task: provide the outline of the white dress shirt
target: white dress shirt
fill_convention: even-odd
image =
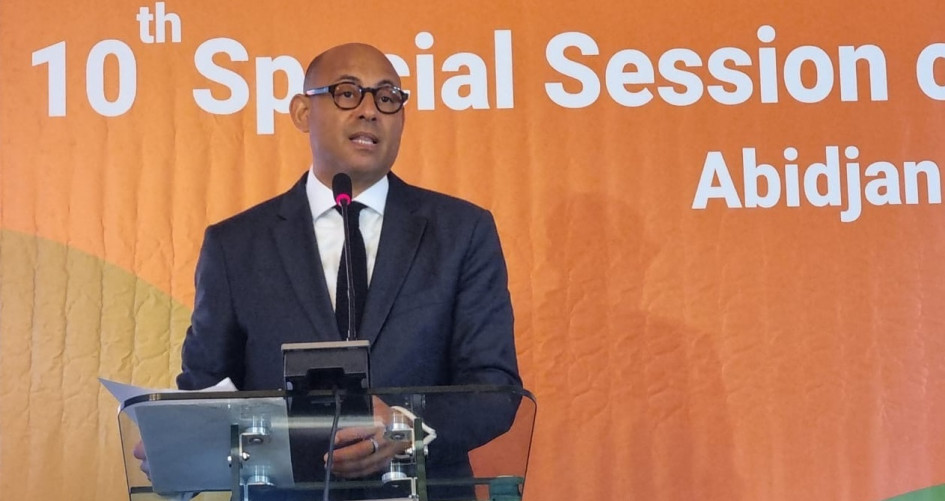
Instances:
[[[333,208],[336,204],[331,189],[319,182],[310,167],[306,184],[306,192],[314,224],[314,228],[321,262],[333,309],[336,303],[336,287],[342,250],[344,245],[344,233],[343,220],[339,212]],[[367,207],[359,213],[359,228],[364,239],[367,261],[367,280],[370,285],[377,253],[389,185],[388,179],[385,175],[376,183],[355,197],[354,200],[363,204]]]

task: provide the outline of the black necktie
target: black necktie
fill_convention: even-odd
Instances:
[[[359,228],[359,214],[366,206],[358,202],[352,202],[348,207],[348,220],[350,236],[350,245],[352,256],[352,271],[355,296],[355,329],[359,328],[368,287],[367,278],[367,264],[365,246],[363,238]],[[343,247],[340,261],[336,292],[336,305],[335,312],[337,324],[342,338],[347,339],[349,321],[347,271],[345,263],[346,255]],[[335,208],[340,212],[340,206]]]

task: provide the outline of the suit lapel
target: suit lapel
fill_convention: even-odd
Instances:
[[[410,191],[410,187],[391,173],[389,177],[390,185],[375,265],[362,319],[359,337],[373,343],[387,317],[410,268],[419,246],[427,221],[424,217],[413,214],[417,207],[417,202]]]
[[[276,246],[292,287],[313,327],[313,338],[320,340],[338,340],[337,327],[326,284],[314,233],[314,226],[305,190],[306,174],[283,198],[279,213],[279,220],[273,230]]]

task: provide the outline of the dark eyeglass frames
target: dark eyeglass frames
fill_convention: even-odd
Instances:
[[[329,94],[338,108],[345,110],[357,108],[363,100],[365,94],[369,92],[373,95],[375,104],[379,112],[386,114],[394,114],[401,110],[404,104],[409,99],[409,92],[392,85],[384,85],[372,88],[361,86],[351,82],[340,82],[331,85],[304,90],[304,96],[314,96]]]

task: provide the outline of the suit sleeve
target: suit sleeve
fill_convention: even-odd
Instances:
[[[471,233],[460,274],[456,298],[453,335],[450,352],[452,385],[478,384],[511,385],[521,386],[521,380],[518,371],[513,332],[513,314],[508,285],[507,270],[495,224],[491,214],[483,210]]]
[[[472,230],[463,262],[456,298],[453,334],[450,356],[451,385],[496,385],[521,387],[513,335],[513,312],[507,284],[507,270],[494,221],[490,213],[483,211]],[[430,447],[431,461],[448,463],[465,459],[468,451],[486,443],[507,431],[514,420],[520,401],[516,395],[486,393],[472,394],[448,394],[428,398],[424,417],[437,431],[438,437]]]
[[[238,388],[242,388],[245,335],[239,324],[233,302],[224,249],[212,226],[206,232],[195,272],[195,303],[191,326],[188,330],[182,348],[182,372],[177,378],[178,388],[185,390],[202,389],[213,385],[229,376]]]

